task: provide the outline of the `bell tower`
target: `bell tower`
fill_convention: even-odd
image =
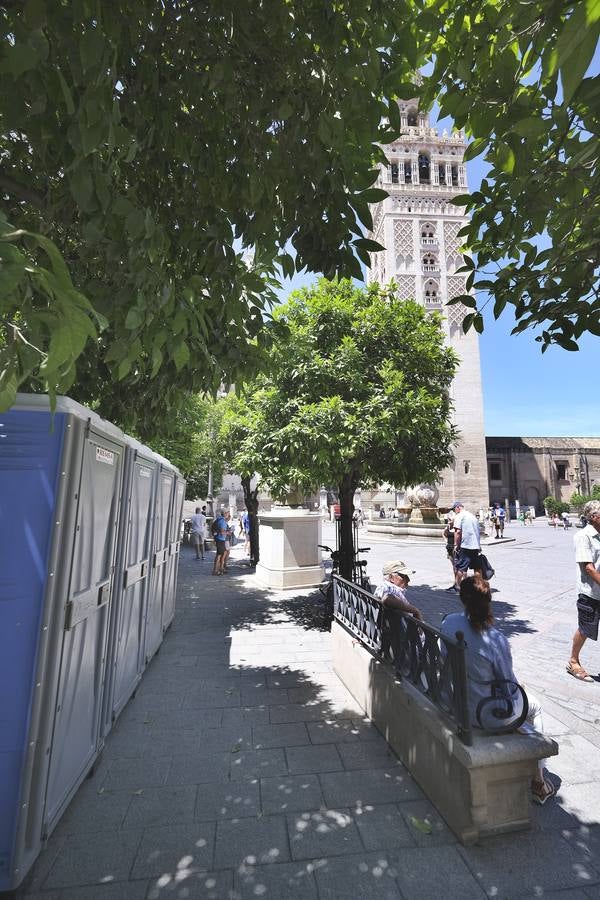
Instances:
[[[368,280],[383,284],[395,279],[401,299],[414,299],[428,310],[437,311],[442,315],[447,344],[456,352],[460,362],[452,387],[453,421],[460,434],[454,449],[455,463],[439,473],[439,506],[449,506],[455,498],[462,500],[472,512],[488,507],[489,499],[478,334],[472,329],[464,335],[461,322],[468,310],[462,305],[447,307],[445,302],[466,292],[466,276],[458,271],[463,264],[459,232],[468,221],[461,207],[454,206],[450,201],[454,196],[468,192],[464,154],[466,143],[463,131],[439,134],[415,101],[400,101],[401,136],[385,149],[389,162],[381,168],[376,185],[389,193],[388,199],[372,207],[374,228],[369,236],[386,249],[372,254]]]

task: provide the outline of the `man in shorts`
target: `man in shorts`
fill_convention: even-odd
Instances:
[[[577,592],[578,628],[573,637],[571,656],[566,668],[567,672],[578,680],[592,684],[595,680],[581,664],[579,655],[587,639],[597,641],[600,616],[600,500],[592,500],[585,504],[583,512],[588,524],[574,535],[575,555],[577,566]]]
[[[454,523],[454,547],[456,574],[456,585],[460,586],[461,581],[466,577],[469,569],[479,572],[475,567],[481,552],[479,523],[476,517],[466,510],[462,501],[456,501],[451,508],[455,512]]]
[[[204,543],[206,523],[206,517],[202,512],[200,507],[196,507],[195,514],[191,516],[191,543],[195,550],[196,559],[204,558]]]
[[[224,566],[227,540],[228,524],[223,515],[220,512],[216,519],[213,523],[211,527],[215,542],[216,555],[215,553],[212,575],[220,575],[224,574]]]

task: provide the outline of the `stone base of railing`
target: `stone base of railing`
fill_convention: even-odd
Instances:
[[[442,712],[410,683],[398,680],[390,666],[379,660],[338,622],[332,624],[333,662],[335,671],[418,783],[460,841],[469,845],[487,836],[529,828],[531,824],[530,780],[537,772],[537,760],[558,754],[558,746],[554,741],[540,734],[513,734],[494,736],[474,733],[473,746],[465,746],[452,729]]]

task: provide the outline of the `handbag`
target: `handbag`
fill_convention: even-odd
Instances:
[[[473,568],[481,572],[483,578],[488,581],[496,574],[488,559],[483,553],[480,553],[475,563]]]

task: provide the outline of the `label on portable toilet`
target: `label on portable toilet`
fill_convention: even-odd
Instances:
[[[141,466],[138,470],[140,478],[141,477],[146,478],[150,478],[151,476],[151,469],[146,467]]]
[[[96,461],[104,463],[110,465],[114,465],[114,452],[110,451],[103,447],[97,446],[96,449]]]

